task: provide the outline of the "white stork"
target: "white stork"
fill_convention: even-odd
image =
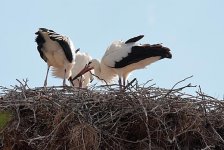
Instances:
[[[65,86],[66,79],[68,79],[71,75],[71,70],[74,63],[75,55],[73,42],[67,37],[59,34],[51,30],[45,28],[41,28],[35,33],[37,36],[35,40],[37,44],[37,48],[41,57],[47,64],[48,65],[47,72],[44,83],[45,88],[47,85],[47,79],[50,66],[52,66],[57,70],[61,70],[63,71],[63,75],[59,77],[63,78],[63,86]]]
[[[126,80],[130,72],[134,70],[144,68],[148,65],[154,62],[164,58],[172,58],[172,54],[170,53],[170,49],[166,47],[164,47],[160,44],[156,44],[152,45],[148,44],[144,44],[142,45],[136,42],[138,41],[144,37],[143,35],[139,35],[141,36],[134,37],[130,39],[125,42],[121,41],[116,41],[111,44],[107,49],[105,53],[100,62],[96,59],[91,60],[89,63],[74,79],[88,71],[92,69],[94,69],[95,75],[102,79],[106,81],[109,81],[117,75],[119,76],[119,81],[120,89],[122,89],[122,86],[125,86]]]
[[[92,73],[90,71],[86,73],[80,77],[74,80],[71,79],[76,76],[92,59],[87,53],[83,53],[79,52],[79,48],[77,51],[76,49],[76,53],[75,64],[73,66],[71,71],[72,73],[68,80],[69,80],[71,85],[75,87],[84,88],[86,88],[93,79]],[[63,74],[63,70],[54,69],[52,70],[53,75],[57,77],[61,77]]]

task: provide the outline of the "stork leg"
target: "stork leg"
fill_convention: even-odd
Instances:
[[[66,70],[65,68],[63,81],[63,86],[66,86],[66,79],[65,78],[66,74]]]
[[[79,88],[82,88],[82,77],[84,76],[81,76],[79,82]]]
[[[127,79],[123,78],[123,88],[125,88],[126,84],[126,80]]]
[[[122,90],[122,84],[121,77],[119,77],[118,84],[119,82],[119,88],[121,92]]]
[[[121,91],[124,92],[125,92],[125,87],[126,89],[125,84],[126,86],[126,81],[124,77],[122,78],[123,84],[121,86]]]
[[[44,83],[44,87],[48,86],[47,85],[47,81],[49,70],[50,66],[48,64],[47,72]]]

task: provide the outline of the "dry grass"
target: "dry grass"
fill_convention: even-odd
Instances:
[[[206,150],[213,149],[223,149],[224,145],[224,105],[223,101],[205,95],[200,90],[196,96],[182,93],[182,89],[187,88],[192,88],[190,84],[180,88],[175,88],[176,84],[171,90],[156,88],[153,86],[144,86],[135,85],[127,89],[125,93],[118,92],[111,86],[104,86],[98,87],[94,86],[87,90],[79,89],[56,87],[30,89],[27,84],[26,80],[19,85],[11,89],[1,87],[4,92],[0,100],[0,107],[2,111],[12,111],[13,117],[1,134],[0,139],[2,149],[7,150],[11,149],[20,150],[62,150],[66,149],[73,150],[119,149],[149,149],[156,150],[175,149],[179,150],[190,149],[202,149]]]

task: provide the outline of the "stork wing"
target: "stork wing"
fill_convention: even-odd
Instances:
[[[72,45],[71,46],[72,42],[68,37],[64,36],[61,35],[56,33],[57,32],[50,32],[49,35],[50,39],[54,41],[57,41],[62,48],[68,61],[71,62],[73,61],[72,47],[71,49]]]
[[[114,68],[121,68],[131,64],[136,63],[142,60],[149,58],[160,56],[160,58],[171,58],[172,56],[169,49],[158,44],[154,45],[144,44],[146,45],[141,45],[133,46],[131,49],[130,53],[128,53],[126,57],[124,57],[119,61],[116,62],[114,66]]]
[[[114,68],[116,63],[117,62],[123,61],[121,60],[126,57],[127,57],[130,52],[131,52],[131,47],[134,45],[127,45],[125,44],[121,41],[116,41],[114,42],[113,42],[107,50],[101,61],[102,62],[107,66],[110,67]]]
[[[126,41],[125,44],[137,42],[138,41],[144,37],[144,35],[140,35],[136,37],[134,37]]]
[[[40,28],[38,32],[36,33],[37,35],[39,31],[46,32],[50,38],[50,39],[59,43],[59,44],[62,48],[68,61],[71,62],[73,61],[73,54],[72,52],[74,48],[72,41],[67,37],[59,34],[52,30],[51,30],[44,28]],[[41,35],[40,33],[39,35]],[[37,38],[38,40],[38,37]],[[39,52],[39,49],[38,50]]]
[[[47,62],[47,59],[41,49],[42,49],[43,45],[45,42],[44,38],[42,36],[39,32],[34,33],[38,35],[37,36],[35,40],[35,41],[37,44],[37,49],[42,59],[46,62]]]

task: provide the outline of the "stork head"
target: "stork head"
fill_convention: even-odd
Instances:
[[[91,65],[93,65],[91,60],[77,75],[73,78],[72,77],[71,81],[77,80],[76,79],[84,74],[89,71],[95,68]]]

